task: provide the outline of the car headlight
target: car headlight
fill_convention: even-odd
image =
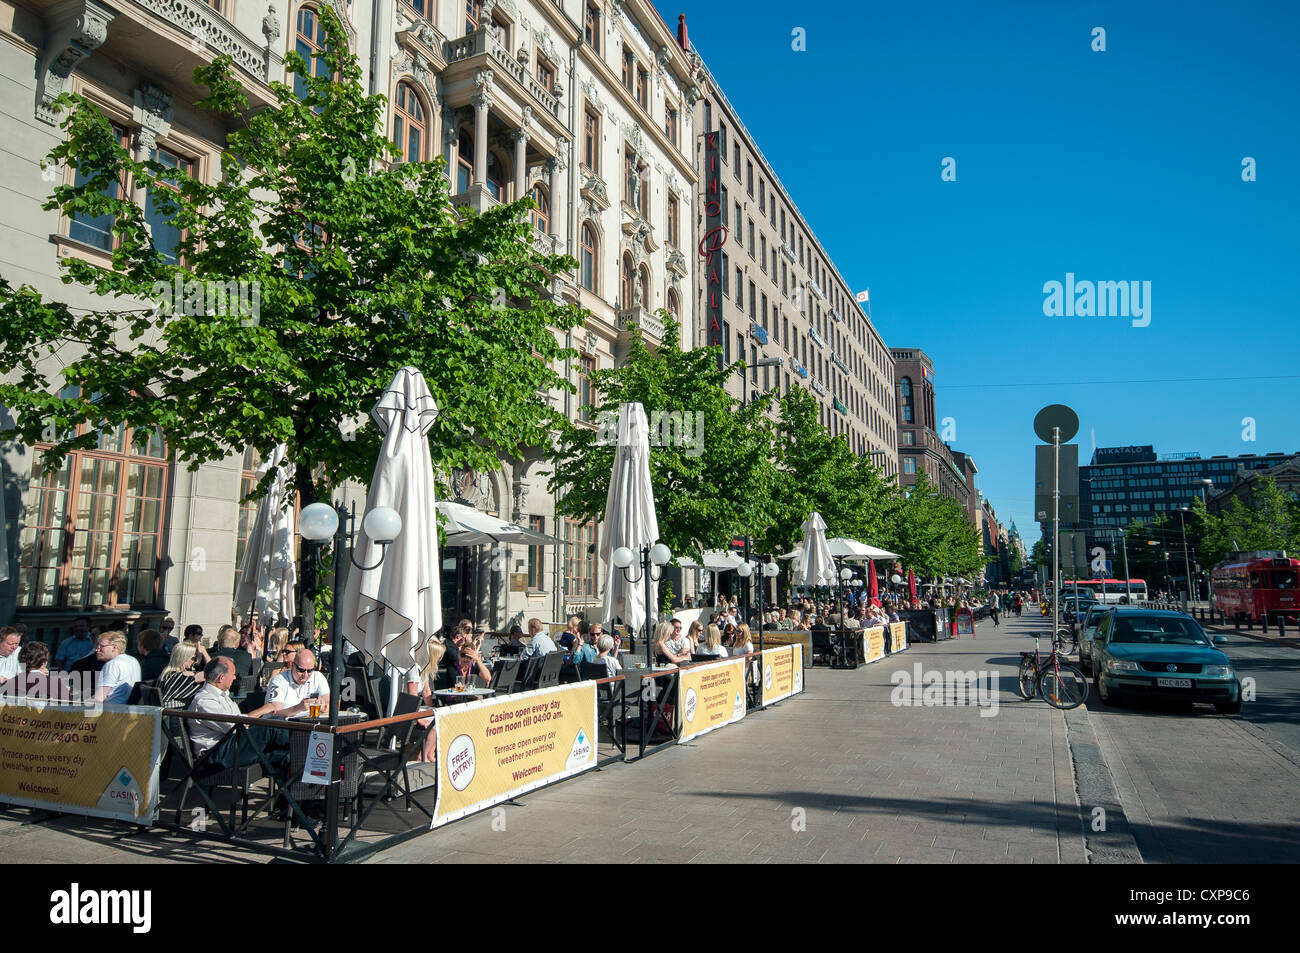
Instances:
[[[1230,678],[1235,674],[1231,665],[1208,665],[1203,668],[1203,674],[1208,677],[1217,678]]]
[[[1137,663],[1133,661],[1121,659],[1110,659],[1107,663],[1107,670],[1113,672],[1138,671],[1139,667]]]

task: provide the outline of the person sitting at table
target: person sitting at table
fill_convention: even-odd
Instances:
[[[295,656],[289,669],[273,678],[266,691],[266,704],[249,713],[249,718],[274,713],[287,718],[308,710],[309,699],[318,699],[322,707],[328,706],[330,687],[322,673],[316,670],[316,658],[314,652],[303,648]]]
[[[528,621],[529,632],[531,639],[529,643],[520,654],[520,659],[525,660],[537,656],[549,654],[558,650],[554,641],[544,632],[541,620],[537,618],[533,618]]]
[[[110,631],[102,634],[98,639],[96,652],[103,666],[99,673],[98,687],[95,696],[98,701],[114,704],[125,704],[136,686],[141,680],[141,669],[138,661],[126,653],[127,637],[123,631]]]
[[[490,682],[491,673],[484,663],[474,638],[472,624],[468,619],[460,621],[454,630],[450,641],[444,641],[445,653],[442,658],[436,688],[453,688],[458,678],[467,678],[472,674],[477,674],[486,683]],[[530,620],[530,629],[535,621],[540,628],[539,620]]]
[[[16,677],[21,673],[20,654],[22,635],[16,627],[6,626],[0,629],[0,686],[5,684]]]
[[[212,657],[203,644],[203,630],[201,625],[197,624],[186,625],[184,632],[184,640],[195,645],[200,664],[206,668]]]
[[[69,687],[60,675],[51,676],[48,667],[50,653],[47,645],[39,640],[24,644],[17,654],[22,671],[0,689],[0,695],[45,700],[57,703],[67,703],[70,699]]]
[[[66,672],[74,662],[94,653],[94,640],[90,634],[90,619],[86,616],[79,616],[73,622],[71,635],[59,642],[52,666],[57,670]]]
[[[586,636],[580,631],[575,634],[571,649],[571,662],[577,668],[584,662],[595,662],[597,651],[594,646],[594,642],[603,634],[603,626],[599,623],[591,624]]]
[[[518,657],[525,647],[522,628],[517,623],[512,625],[509,634],[509,639],[505,646],[502,647],[501,655],[510,655]]]
[[[681,633],[681,621],[675,620],[671,622],[662,622],[657,625],[654,634],[654,649],[656,657],[662,664],[679,664],[690,661],[693,647],[690,637]]]
[[[287,628],[275,630],[285,634],[279,648],[275,650],[271,660],[265,664],[262,670],[260,680],[263,688],[267,687],[276,676],[286,671],[297,653],[305,648],[305,643],[300,640],[289,639]]]
[[[241,646],[241,637],[237,629],[232,625],[227,624],[220,627],[217,639],[218,646],[212,653],[212,657],[223,657],[230,658],[236,669],[237,679],[242,679],[253,674],[254,662],[253,656]]]
[[[695,654],[708,655],[723,658],[728,657],[729,653],[727,648],[723,643],[723,634],[717,625],[711,625],[707,628],[703,645],[695,648]]]
[[[442,660],[446,652],[446,645],[436,636],[431,636],[427,643],[429,654],[428,660],[423,666],[413,665],[407,672],[405,678],[405,693],[417,696],[421,707],[433,707],[433,692],[432,683],[436,678]],[[413,761],[432,763],[436,761],[437,749],[437,739],[434,716],[418,719],[418,725],[426,731],[419,755]]]
[[[186,708],[203,685],[202,672],[197,670],[195,663],[197,655],[194,645],[180,641],[173,649],[167,666],[158,677],[157,685],[160,695],[162,707],[166,709]]]
[[[252,663],[249,674],[260,674],[265,662],[264,646],[266,633],[264,629],[255,621],[240,633],[240,648],[247,652],[250,656]]]
[[[621,672],[621,663],[614,652],[615,642],[612,636],[605,634],[600,634],[596,640],[595,647],[597,653],[593,662],[605,665],[609,677],[615,677]]]
[[[146,681],[155,681],[167,664],[171,653],[162,650],[162,636],[160,632],[149,627],[140,632],[137,638],[137,656],[140,664],[141,680]]]
[[[290,765],[289,734],[287,729],[258,724],[237,733],[235,724],[195,719],[188,722],[191,744],[196,758],[208,754],[207,762],[231,768],[259,763],[257,749],[261,749],[277,773],[283,775]],[[219,656],[211,661],[203,671],[204,683],[188,706],[190,711],[205,713],[242,716],[237,703],[228,695],[237,675],[230,658]]]
[[[727,643],[730,649],[730,656],[736,656],[746,655],[753,652],[750,628],[743,624],[735,629]]]
[[[808,612],[800,612],[799,618],[794,627],[794,631],[810,631],[812,624],[812,615]]]
[[[566,631],[560,635],[559,641],[559,645],[567,651],[571,651],[572,647],[578,636],[583,634],[584,621],[580,616],[572,615],[568,618]]]

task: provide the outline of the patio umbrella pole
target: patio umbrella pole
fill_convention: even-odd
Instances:
[[[653,608],[651,604],[652,598],[651,588],[652,584],[650,549],[650,545],[646,544],[642,549],[642,568],[644,579],[646,602],[645,636],[647,665],[648,670],[653,671],[653,644],[651,624]]]
[[[339,515],[338,527],[335,534],[333,559],[334,573],[333,600],[330,628],[331,664],[330,678],[329,723],[331,730],[331,763],[329,784],[327,794],[326,836],[326,862],[330,860],[337,847],[338,835],[338,804],[340,780],[340,753],[338,748],[339,702],[343,659],[339,636],[341,573],[350,517],[346,509],[340,504],[335,507]]]

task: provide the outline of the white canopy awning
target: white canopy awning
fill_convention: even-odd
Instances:
[[[731,571],[740,566],[744,561],[740,555],[730,551],[709,550],[704,552],[702,565],[687,557],[678,557],[678,563],[684,567],[696,567],[716,572]]]
[[[874,547],[851,539],[838,537],[827,540],[827,544],[833,557],[842,559],[846,561],[862,561],[880,559],[894,559],[901,558],[898,554]],[[798,546],[789,553],[783,554],[779,558],[784,560],[797,559],[802,553],[802,546]]]
[[[506,521],[463,504],[447,501],[439,501],[437,507],[446,519],[445,530],[447,534],[446,545],[460,547],[504,543],[532,545],[551,545],[564,542],[558,538]]]

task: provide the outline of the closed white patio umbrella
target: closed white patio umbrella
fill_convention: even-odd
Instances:
[[[275,475],[267,493],[259,500],[249,532],[240,568],[240,580],[234,597],[237,611],[251,610],[251,619],[273,625],[278,619],[291,620],[297,614],[296,597],[296,561],[294,557],[295,522],[290,493],[294,468],[284,463],[286,447],[282,444],[276,447],[261,471],[274,470]]]
[[[802,525],[803,539],[801,558],[796,559],[796,577],[804,587],[831,586],[836,584],[835,567],[826,536],[826,524],[818,512],[813,511]]]
[[[656,544],[659,532],[649,471],[649,430],[644,408],[640,403],[625,403],[620,406],[617,444],[607,499],[600,555],[607,567],[602,619],[608,623],[618,616],[633,632],[647,622],[645,579],[631,583],[623,571],[613,564],[612,553],[623,546],[635,553],[639,564],[642,546]],[[651,612],[657,596],[657,581],[650,582]]]
[[[386,660],[392,674],[428,663],[428,640],[442,628],[442,621],[435,485],[427,435],[439,412],[422,375],[416,368],[403,367],[370,413],[384,435],[367,498],[367,514],[379,507],[390,507],[401,516],[401,528],[394,541],[385,547],[374,541],[364,519],[355,541],[354,560],[367,570],[350,566],[339,605],[341,636],[373,657]],[[390,691],[388,708],[391,712],[398,692]]]

